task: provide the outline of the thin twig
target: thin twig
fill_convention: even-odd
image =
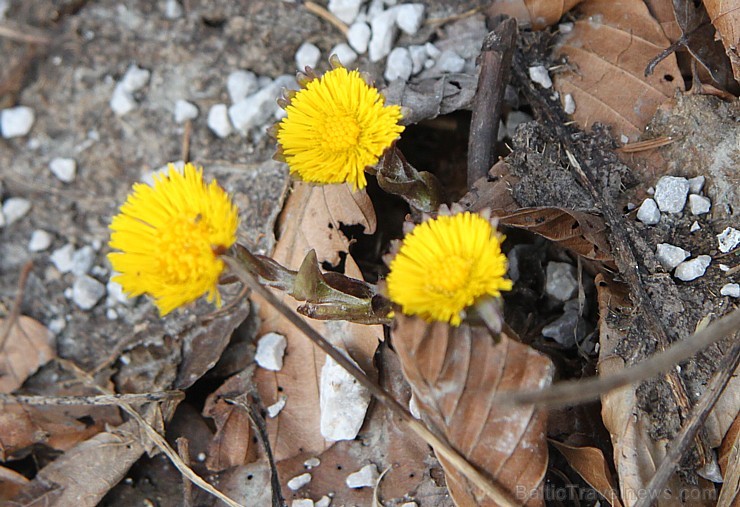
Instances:
[[[233,273],[255,293],[265,300],[324,352],[348,372],[375,397],[403,421],[416,434],[435,449],[438,455],[444,458],[463,475],[493,500],[503,506],[514,507],[520,505],[507,490],[484,475],[447,442],[443,440],[414,418],[400,403],[373,381],[359,368],[312,327],[301,317],[295,313],[268,289],[259,284],[255,278],[233,257],[226,255],[221,256]]]
[[[28,261],[23,267],[20,273],[16,295],[10,312],[5,318],[1,327],[0,325],[0,351],[3,350],[7,339],[13,327],[17,323],[21,310],[21,306],[23,301],[27,280],[33,265],[33,261]]]
[[[669,450],[651,479],[645,487],[647,494],[641,496],[635,507],[648,507],[654,503],[658,492],[662,491],[666,483],[679,464],[681,458],[691,444],[704,421],[726,388],[733,374],[740,364],[740,341],[736,341],[727,355],[723,359],[701,398],[695,406],[690,419],[684,426],[679,433],[671,442]]]
[[[0,403],[40,406],[102,406],[118,405],[123,402],[131,403],[135,404],[171,400],[183,399],[185,394],[181,391],[166,391],[162,392],[156,392],[136,394],[110,394],[87,396],[55,396],[33,395],[20,395],[0,393]]]
[[[424,25],[439,25],[473,16],[485,8],[483,6],[479,6],[471,9],[462,13],[444,17],[440,18],[429,18],[425,20]]]
[[[668,348],[635,365],[604,377],[594,377],[584,380],[561,382],[543,390],[502,393],[496,395],[496,402],[506,404],[533,404],[552,407],[581,403],[597,399],[602,395],[612,390],[645,380],[670,370],[680,363],[732,333],[737,333],[740,326],[740,307],[690,337],[676,342]]]
[[[176,439],[177,451],[179,456],[185,464],[189,466],[189,440],[185,437],[180,437]],[[182,483],[183,503],[183,507],[192,507],[192,483],[183,477]]]
[[[19,42],[34,44],[49,45],[52,40],[51,36],[39,29],[31,26],[8,22],[0,22],[0,37]]]
[[[307,1],[303,4],[307,10],[325,20],[340,30],[342,34],[346,37],[349,29],[346,24],[322,6],[312,1]]]
[[[185,163],[190,162],[190,151],[192,131],[192,120],[187,120],[184,125],[184,129],[181,147],[181,160]]]

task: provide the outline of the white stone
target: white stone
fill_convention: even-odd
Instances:
[[[384,76],[387,81],[393,81],[399,79],[406,81],[410,78],[413,68],[413,63],[409,52],[406,48],[398,47],[392,50],[387,59],[386,70]]]
[[[291,507],[315,507],[315,504],[312,499],[294,499],[291,503]]]
[[[286,337],[277,333],[271,332],[262,336],[259,340],[255,357],[257,364],[263,368],[274,371],[279,371],[283,365],[283,357],[287,344]]]
[[[3,137],[7,139],[17,137],[22,137],[29,133],[35,120],[35,114],[32,108],[24,106],[18,106],[0,111],[0,130]]]
[[[427,42],[424,46],[426,50],[429,57],[436,60],[441,54],[441,50],[438,49],[433,43],[429,42]]]
[[[235,103],[256,92],[259,88],[258,78],[252,71],[238,70],[230,73],[227,79],[227,89],[231,102]]]
[[[585,322],[579,315],[577,311],[569,310],[566,303],[564,314],[557,319],[542,328],[542,335],[555,341],[564,347],[568,348],[573,347],[584,339],[587,331]]]
[[[127,91],[119,84],[114,89],[114,91],[109,103],[110,107],[117,116],[122,116],[130,112],[136,108],[137,104],[131,93]]]
[[[412,4],[403,4],[396,7],[396,22],[399,28],[404,32],[410,35],[416,34],[422,25],[424,14],[424,4],[418,3]]]
[[[620,142],[621,140],[622,144],[628,144],[630,140],[629,137],[623,134],[620,137]]]
[[[67,323],[64,317],[58,317],[51,320],[47,326],[49,330],[52,334],[57,335],[63,331],[66,327]]]
[[[551,79],[547,70],[544,66],[541,65],[529,67],[529,75],[531,80],[536,83],[541,85],[543,88],[548,89],[552,87],[552,83]]]
[[[412,501],[410,502],[406,502],[400,505],[400,507],[418,507],[418,505],[416,502]]]
[[[444,73],[457,73],[463,71],[465,64],[465,59],[459,56],[458,54],[451,50],[444,50],[439,56],[436,61],[435,68],[437,70]]]
[[[349,25],[353,23],[357,17],[363,0],[330,0],[328,6],[328,10],[343,22]]]
[[[74,246],[69,243],[51,252],[49,259],[61,274],[71,272],[73,265],[73,257],[75,250]]]
[[[43,230],[34,230],[29,241],[28,248],[30,252],[39,252],[44,251],[49,248],[51,244],[53,239],[51,235],[47,232]]]
[[[208,114],[207,123],[208,127],[220,138],[226,138],[232,133],[233,129],[229,120],[228,107],[224,104],[215,104],[210,109]]]
[[[306,485],[311,482],[312,477],[310,473],[305,473],[294,477],[287,482],[288,487],[293,491],[297,491]]]
[[[266,407],[268,417],[273,418],[277,416],[281,412],[285,406],[287,401],[287,396],[281,396],[276,403]]]
[[[183,9],[177,0],[166,0],[165,9],[165,18],[172,20],[182,17],[183,13]]]
[[[94,264],[95,258],[95,250],[90,246],[87,245],[75,251],[72,257],[72,261],[73,265],[71,271],[74,275],[79,276],[87,274]]]
[[[134,64],[129,67],[119,83],[120,87],[126,92],[133,93],[139,90],[145,86],[149,80],[151,73],[149,70],[141,68]]]
[[[53,158],[49,164],[49,168],[56,178],[65,183],[70,183],[75,180],[76,174],[77,164],[75,160],[70,158]]]
[[[421,419],[421,415],[417,402],[416,398],[413,393],[412,393],[409,399],[408,408],[409,406],[409,411],[412,415],[413,417],[417,419]]]
[[[696,258],[683,262],[676,267],[675,276],[682,281],[690,281],[702,276],[703,276],[711,261],[711,257],[707,255],[701,255]]]
[[[267,86],[261,89],[256,93],[231,106],[228,110],[228,114],[234,127],[243,135],[247,135],[251,130],[259,128],[272,121],[276,112],[279,108],[276,102],[276,99],[280,93],[282,88],[287,88],[294,89],[298,87],[294,76],[284,75],[279,77]]]
[[[371,35],[371,31],[370,26],[363,22],[356,22],[350,26],[347,35],[349,45],[359,54],[364,54],[367,50]]]
[[[698,215],[705,214],[709,212],[711,208],[711,202],[709,198],[694,194],[690,194],[688,197],[690,210],[692,215]]]
[[[106,285],[107,295],[108,293],[107,303],[110,307],[117,304],[128,305],[132,305],[136,299],[130,298],[125,294],[121,285],[113,280],[109,280]],[[111,278],[114,276],[112,273]]]
[[[315,507],[329,507],[332,501],[332,500],[329,496],[323,495],[320,500],[316,502]]]
[[[110,320],[115,320],[118,318],[118,314],[115,309],[111,308],[106,309],[106,317]]]
[[[376,62],[387,56],[391,51],[397,33],[396,18],[396,11],[393,9],[389,9],[378,14],[371,19],[371,27],[372,35],[368,47],[370,62]]]
[[[193,120],[197,118],[199,114],[198,107],[194,104],[188,101],[181,99],[176,101],[174,109],[174,118],[176,123],[180,124],[184,123],[189,120]]]
[[[2,212],[4,216],[6,226],[8,226],[24,217],[31,209],[31,203],[28,199],[17,197],[11,197],[4,202],[2,208]]]
[[[330,54],[336,56],[343,65],[349,65],[356,61],[358,56],[356,52],[346,43],[339,43],[331,50]]]
[[[546,271],[546,285],[545,289],[548,295],[560,301],[564,302],[572,299],[577,292],[578,288],[578,284],[575,267],[571,264],[559,262],[549,262]]]
[[[306,67],[315,68],[317,65],[321,56],[321,53],[319,48],[313,44],[305,41],[298,49],[295,55],[295,62],[297,67],[300,71],[304,71]]]
[[[90,276],[84,275],[77,278],[73,284],[72,293],[72,299],[77,306],[84,310],[88,310],[94,307],[97,303],[105,294],[105,286]]]
[[[719,269],[723,272],[726,272],[730,270],[731,269],[728,265],[720,263],[721,264],[718,264]]]
[[[637,215],[637,219],[648,225],[654,225],[659,223],[661,215],[655,200],[647,197],[638,210]]]
[[[375,487],[379,476],[377,468],[375,464],[370,464],[363,467],[358,471],[347,476],[345,482],[348,487],[353,489],[367,487]]]
[[[736,229],[731,227],[727,227],[724,231],[717,236],[720,251],[723,253],[727,253],[735,249],[740,241],[740,231]]]
[[[697,221],[695,221],[691,224],[690,228],[690,232],[695,232],[701,229],[701,227]]]
[[[665,243],[661,243],[657,245],[656,256],[657,259],[666,270],[669,271],[673,269],[690,256],[691,253],[679,247]]]
[[[655,188],[653,187],[649,187],[647,190],[647,194],[654,196],[655,192]]]
[[[702,190],[705,183],[705,176],[697,176],[688,180],[689,184],[689,192],[692,194],[699,194]]]
[[[740,284],[736,283],[727,283],[721,288],[720,293],[721,295],[736,298],[740,297]]]
[[[9,0],[0,0],[0,21],[5,20],[7,11],[10,7]]]
[[[565,34],[571,33],[574,27],[574,23],[570,22],[564,22],[566,23],[561,23],[558,25],[558,29],[560,33]]]
[[[680,213],[684,208],[689,191],[689,183],[687,179],[682,177],[662,176],[656,185],[654,198],[661,212],[676,213]]]
[[[328,441],[353,440],[357,436],[363,423],[367,409],[371,400],[370,394],[357,380],[328,356],[321,371],[319,390],[320,398],[320,430],[323,437]]]
[[[571,94],[566,94],[564,98],[564,112],[567,114],[571,115],[575,112],[576,108],[576,105],[574,100]]]
[[[410,45],[408,49],[412,62],[412,75],[419,73],[423,68],[428,56],[424,45]]]
[[[304,466],[308,468],[309,469],[315,468],[319,466],[321,462],[319,458],[315,457],[308,459],[304,461]]]

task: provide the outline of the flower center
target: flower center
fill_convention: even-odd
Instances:
[[[347,113],[335,113],[327,118],[319,129],[322,147],[326,150],[332,152],[342,152],[355,147],[358,143],[360,131],[358,123],[354,116]]]
[[[435,270],[430,270],[430,278],[428,288],[430,292],[449,297],[455,297],[461,291],[470,291],[469,282],[470,274],[474,260],[456,256],[451,256],[440,260]]]
[[[199,216],[194,217],[182,216],[173,217],[169,227],[162,230],[158,240],[159,262],[163,277],[170,284],[183,284],[189,281],[200,279],[213,271],[216,259],[209,241],[210,229],[209,224]]]

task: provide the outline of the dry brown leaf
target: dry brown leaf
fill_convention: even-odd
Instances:
[[[10,393],[21,386],[27,378],[55,356],[53,336],[46,327],[37,321],[27,316],[20,316],[11,329],[0,352],[0,393]],[[2,329],[5,322],[4,318],[0,320],[0,329]]]
[[[672,0],[645,0],[645,3],[650,13],[661,26],[664,33],[671,43],[675,42],[681,37],[682,33],[681,29],[676,19]]]
[[[547,0],[500,0],[492,2],[487,11],[487,15],[492,16],[503,14],[508,15],[516,19],[521,24],[530,24],[534,30],[539,30],[545,28],[559,21],[563,15],[581,2],[583,0],[561,0],[557,1]]]
[[[740,82],[740,1],[736,0],[702,0],[707,12],[723,43],[726,53],[730,60],[732,67],[735,80]]]
[[[575,447],[553,440],[549,440],[563,455],[571,466],[582,478],[605,498],[612,507],[622,507],[608,464],[601,450],[594,447]]]
[[[497,391],[542,388],[550,383],[553,370],[551,360],[533,349],[503,335],[496,345],[486,330],[465,325],[453,328],[444,323],[431,323],[401,315],[397,319],[393,334],[393,344],[399,356],[405,377],[411,386],[418,406],[425,419],[472,463],[493,477],[514,496],[529,506],[544,505],[542,483],[547,468],[546,413],[531,406],[499,408],[492,402]],[[443,460],[449,490],[457,505],[496,505]]]
[[[575,100],[576,110],[573,117],[583,129],[587,129],[597,122],[610,126],[615,137],[619,138],[623,135],[634,141],[639,137],[657,109],[663,102],[672,97],[677,89],[683,90],[683,81],[674,55],[669,56],[658,64],[651,77],[644,77],[645,68],[652,59],[670,44],[661,27],[651,15],[642,0],[591,0],[581,5],[580,14],[572,32],[563,36],[558,44],[557,55],[566,57],[573,69],[553,76],[555,87],[562,97],[570,93]]]
[[[266,421],[275,460],[280,461],[304,452],[319,454],[332,445],[320,434],[319,379],[326,356],[278,313],[263,301],[259,301],[262,324],[257,336],[273,331],[286,336],[287,346],[282,371],[275,372],[258,368],[254,378],[260,397],[266,406],[276,403],[282,395],[287,398],[285,407],[276,418]],[[296,183],[286,202],[279,223],[278,241],[272,259],[291,269],[298,269],[306,254],[312,249],[316,251],[319,261],[339,265],[342,257],[346,255],[344,274],[357,278],[362,278],[361,272],[349,253],[349,241],[340,230],[340,225],[362,225],[367,233],[375,232],[376,220],[371,201],[364,191],[352,192],[347,185],[312,186],[304,183]],[[346,350],[366,373],[373,375],[372,357],[382,336],[382,328],[378,326],[363,326],[342,321],[332,322],[311,321],[312,325],[336,346]],[[293,309],[300,305],[287,295],[277,293]]]
[[[14,470],[0,466],[0,503],[5,502],[16,496],[23,486],[29,482],[27,478]]]
[[[738,501],[740,501],[740,415],[738,415],[727,433],[718,453],[718,460],[724,481],[720,493],[718,500],[718,507],[729,507],[736,506]]]

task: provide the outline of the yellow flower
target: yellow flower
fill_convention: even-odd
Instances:
[[[218,257],[235,242],[238,223],[238,212],[227,193],[214,181],[207,185],[203,180],[202,169],[188,163],[181,174],[172,164],[167,175],[155,176],[154,186],[137,183],[111,224],[110,247],[121,251],[107,255],[114,269],[119,274],[113,278],[130,297],[147,294],[154,298],[161,315],[165,315],[174,309],[191,302],[207,293],[209,301],[221,305],[217,284],[225,263]]]
[[[465,212],[449,216],[441,216],[418,225],[404,239],[398,253],[390,265],[390,273],[387,278],[387,288],[391,300],[400,306],[405,314],[418,315],[429,321],[444,321],[458,327],[464,315],[464,310],[485,296],[499,297],[501,292],[512,289],[512,281],[504,278],[507,270],[507,258],[501,251],[503,236],[497,233],[488,220],[477,214]]]
[[[340,66],[313,80],[290,98],[286,108],[287,116],[278,124],[277,137],[280,147],[279,152],[288,164],[291,173],[308,182],[326,184],[350,182],[355,190],[366,187],[365,168],[376,164],[379,158],[405,128],[397,123],[401,118],[400,106],[384,106],[384,99],[377,89],[368,85],[356,70],[350,71]]]

